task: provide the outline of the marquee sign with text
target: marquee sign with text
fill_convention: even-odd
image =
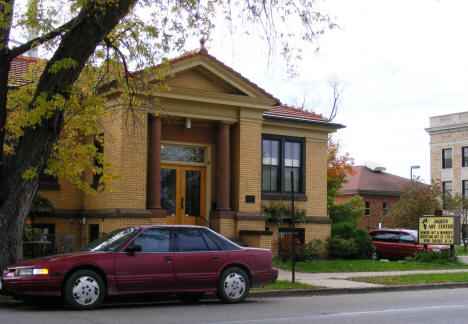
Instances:
[[[430,244],[435,244],[456,245],[460,244],[460,216],[423,216],[418,219],[419,221],[418,242],[425,245]]]

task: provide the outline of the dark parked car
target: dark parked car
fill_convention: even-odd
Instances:
[[[418,243],[418,233],[416,230],[404,229],[397,229],[386,228],[382,229],[372,230],[368,233],[371,237],[376,250],[375,249],[374,259],[378,259],[382,258],[387,259],[402,259],[409,256],[414,256],[416,252],[423,250],[424,246],[419,244]],[[434,251],[438,252],[442,250],[448,250],[451,248],[446,245],[427,245],[427,251]]]
[[[250,288],[264,286],[275,282],[279,271],[271,266],[271,251],[266,249],[241,247],[208,228],[193,226],[147,226],[145,227],[134,227],[118,230],[92,243],[80,252],[35,259],[7,267],[0,282],[3,286],[3,291],[20,297],[37,296],[61,296],[68,305],[74,308],[89,309],[98,306],[106,295],[142,294],[147,293],[176,293],[184,299],[196,300],[201,298],[205,292],[215,292],[222,301],[229,303],[242,302],[248,294]]]

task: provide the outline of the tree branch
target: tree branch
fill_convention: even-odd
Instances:
[[[19,46],[12,49],[10,55],[11,59],[20,55],[21,55],[35,47],[55,38],[60,35],[67,30],[71,29],[78,24],[84,19],[83,15],[80,15],[70,20],[66,23],[44,35],[40,36],[29,41]]]

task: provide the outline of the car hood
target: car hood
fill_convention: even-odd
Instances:
[[[53,263],[59,261],[66,261],[64,260],[73,261],[73,259],[75,259],[80,258],[84,256],[89,255],[101,253],[109,253],[107,252],[92,252],[87,251],[83,252],[78,252],[56,255],[46,257],[38,258],[37,258],[25,261],[10,266],[7,268],[24,267],[32,267],[40,265],[43,265],[47,263]]]

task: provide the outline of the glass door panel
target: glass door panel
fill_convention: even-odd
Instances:
[[[180,166],[170,165],[164,165],[161,169],[161,207],[167,211],[168,220],[168,224],[188,224],[195,225],[198,217],[204,217],[205,207],[204,201],[205,197],[205,167]]]
[[[197,170],[185,170],[185,209],[184,216],[200,216],[201,187],[201,171]]]
[[[167,211],[167,216],[176,216],[176,199],[177,191],[176,193],[177,183],[177,170],[173,169],[161,168],[161,207]]]

